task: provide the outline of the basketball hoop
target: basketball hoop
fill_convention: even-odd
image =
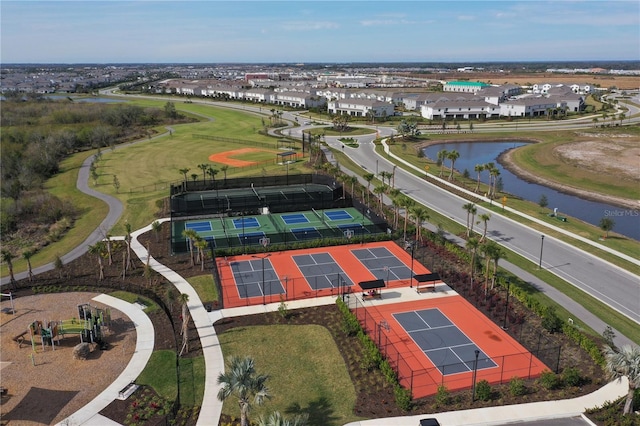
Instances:
[[[349,241],[354,235],[354,230],[350,229],[346,230],[344,232],[345,239],[346,237]]]
[[[259,239],[259,244],[264,247],[266,248],[270,243],[270,238],[266,237],[264,237]]]

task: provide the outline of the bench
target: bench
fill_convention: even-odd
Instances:
[[[442,281],[438,273],[430,273],[428,274],[424,274],[416,275],[415,274],[413,278],[417,281],[416,289],[417,293],[422,293],[430,290],[435,293],[436,287],[436,281]]]
[[[421,286],[420,285],[416,286],[416,289],[417,293],[421,293],[431,290],[429,291],[435,292],[436,286],[435,282],[430,284],[425,284]]]
[[[13,337],[13,342],[14,340],[17,344],[18,343],[20,349],[22,346],[22,344],[25,340],[25,335],[29,333],[28,329],[27,331],[25,331],[20,334]]]
[[[376,299],[382,299],[382,294],[379,292],[377,292],[373,294],[363,293],[362,297],[363,301],[371,300]]]

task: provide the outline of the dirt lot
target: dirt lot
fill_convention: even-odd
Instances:
[[[565,84],[582,83],[588,83],[602,87],[607,88],[614,86],[622,90],[638,89],[640,86],[640,76],[620,76],[605,74],[570,74],[548,73],[499,73],[479,72],[467,73],[454,72],[442,74],[422,74],[419,76],[441,80],[456,80],[467,79],[471,81],[482,81],[493,84],[506,84],[527,85],[537,83],[561,83]]]

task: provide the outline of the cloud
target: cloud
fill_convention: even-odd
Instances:
[[[281,25],[281,29],[288,31],[308,31],[327,30],[331,30],[339,28],[339,26],[337,23],[328,21],[291,21]]]

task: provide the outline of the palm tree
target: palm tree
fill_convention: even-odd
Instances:
[[[483,234],[480,240],[480,243],[484,242],[486,238],[487,230],[488,226],[488,222],[492,216],[488,213],[484,213],[479,216],[480,221],[482,221],[484,225],[484,229]]]
[[[194,173],[192,173],[191,176],[192,179],[194,183],[195,183],[198,177],[198,174]]]
[[[12,262],[15,257],[9,250],[3,249],[1,251],[2,261],[6,263],[8,268],[10,277],[10,282],[13,290],[14,288],[15,290],[15,282],[16,282],[13,270],[13,266]]]
[[[440,170],[439,177],[442,177],[444,172],[444,161],[448,156],[448,151],[444,149],[441,149],[437,154],[437,164],[441,167]]]
[[[493,289],[495,285],[495,281],[498,271],[498,264],[499,260],[506,257],[504,250],[496,243],[495,246],[491,251],[490,255],[493,263],[493,269],[492,282],[491,289]]]
[[[624,120],[626,116],[627,115],[623,112],[619,114],[618,117],[620,121],[620,125],[622,125],[623,120]]]
[[[416,241],[420,241],[422,230],[422,223],[430,218],[429,213],[427,209],[421,205],[417,205],[412,208],[410,213],[415,222],[416,228]]]
[[[405,209],[404,226],[404,232],[403,230],[404,239],[406,242],[407,235],[407,231],[408,219],[411,208],[415,205],[415,201],[407,196],[403,194],[402,202],[401,206]]]
[[[209,167],[209,165],[207,164],[200,164],[197,166],[201,171],[202,169],[203,175],[203,183],[206,179],[206,172]]]
[[[500,170],[495,167],[490,170],[490,174],[492,177],[492,183],[493,181],[491,192],[491,197],[495,197],[496,193],[497,179],[500,174]]]
[[[369,201],[370,187],[371,182],[375,176],[375,175],[371,173],[367,173],[363,175],[363,177],[367,183],[367,205],[369,205],[370,199]]]
[[[471,228],[470,223],[473,223],[472,221],[470,222],[470,218],[473,211],[474,216],[477,211],[475,204],[470,202],[463,205],[462,207],[467,213],[466,225],[467,231],[467,237],[469,237],[471,232]]]
[[[490,274],[490,266],[494,256],[494,252],[500,247],[493,241],[489,240],[479,247],[484,255],[485,263],[485,296],[488,291],[488,285]]]
[[[355,189],[355,185],[358,181],[358,178],[355,176],[346,176],[343,180],[345,184],[349,184],[351,185],[351,189],[350,193],[352,198],[354,197],[355,193],[354,194]]]
[[[387,190],[387,186],[383,183],[383,184],[376,186],[373,191],[379,198],[379,203],[381,214],[383,211],[383,195],[386,191]]]
[[[182,342],[182,346],[179,355],[180,356],[184,353],[188,353],[189,351],[188,326],[190,318],[190,312],[188,308],[189,295],[185,293],[181,293],[179,297],[179,301],[181,305],[181,311],[182,323],[181,328]]]
[[[215,181],[215,176],[219,173],[218,169],[215,168],[211,166],[208,166],[206,170],[206,174],[210,176],[211,178],[212,183],[216,182]]]
[[[131,231],[132,233],[132,228],[131,224],[127,222],[126,224],[125,222],[125,230],[126,232],[125,239],[127,246],[127,256],[126,261],[125,270],[134,269],[135,269],[135,265],[131,257],[131,244],[132,238]]]
[[[104,279],[104,266],[102,260],[104,256],[105,252],[105,246],[103,241],[99,241],[93,245],[88,246],[88,251],[89,253],[97,256],[98,263],[99,267],[99,279],[100,281]]]
[[[195,265],[194,255],[193,252],[194,247],[194,243],[198,237],[198,235],[196,231],[192,229],[186,229],[182,232],[182,236],[186,238],[188,240],[191,263],[191,267]]]
[[[249,426],[249,421],[248,415],[251,409],[252,402],[258,405],[262,405],[265,399],[270,397],[268,388],[266,385],[269,376],[256,373],[253,359],[249,357],[242,358],[236,357],[232,357],[228,359],[225,373],[220,373],[217,379],[217,384],[222,386],[219,391],[217,396],[218,400],[223,401],[232,395],[236,397],[240,408],[241,422],[241,426]]]
[[[399,209],[401,205],[402,201],[402,194],[399,189],[395,188],[389,191],[389,194],[394,211],[393,228],[397,228],[399,220],[398,215],[399,217]]]
[[[492,185],[492,179],[491,170],[496,167],[494,162],[489,162],[485,164],[484,165],[484,171],[485,169],[488,173],[489,171],[489,196]]]
[[[178,170],[184,177],[184,181],[186,185],[187,179],[187,174],[190,170],[190,168],[182,168]]]
[[[226,165],[221,166],[220,169],[223,172],[224,176],[224,182],[226,185],[227,173],[229,166],[225,164]]]
[[[606,362],[605,369],[610,379],[620,380],[623,376],[627,376],[629,389],[627,395],[623,411],[623,414],[632,414],[634,394],[636,390],[640,388],[640,346],[625,345],[618,352],[609,346],[605,346],[604,353]]]
[[[199,237],[198,238],[195,243],[195,245],[198,250],[201,266],[201,271],[204,271],[204,265],[206,250],[208,246],[208,242],[204,239]]]
[[[469,237],[466,243],[466,248],[471,251],[470,274],[471,279],[470,280],[470,285],[472,290],[473,284],[473,280],[475,271],[475,267],[477,251],[479,247],[479,240],[475,237]]]
[[[474,191],[475,192],[477,193],[479,189],[481,176],[481,173],[484,169],[484,165],[482,164],[476,164],[474,168],[477,174],[477,183],[476,187]]]
[[[609,217],[605,217],[601,219],[599,223],[599,227],[605,232],[604,239],[605,239],[609,236],[609,232],[613,229],[615,225],[615,221]]]
[[[294,416],[292,419],[288,419],[282,416],[279,411],[274,411],[276,412],[271,413],[268,417],[260,416],[257,423],[257,426],[306,426],[308,423],[308,414],[306,413],[299,415]]]
[[[32,249],[28,249],[28,250],[23,251],[22,255],[25,260],[26,260],[28,268],[28,275],[29,281],[32,281],[34,276],[32,271],[32,267],[30,259],[35,253],[36,252]]]
[[[460,155],[458,151],[456,150],[451,150],[447,155],[447,159],[451,160],[451,165],[450,174],[448,178],[448,180],[452,180],[455,162],[459,157]]]

